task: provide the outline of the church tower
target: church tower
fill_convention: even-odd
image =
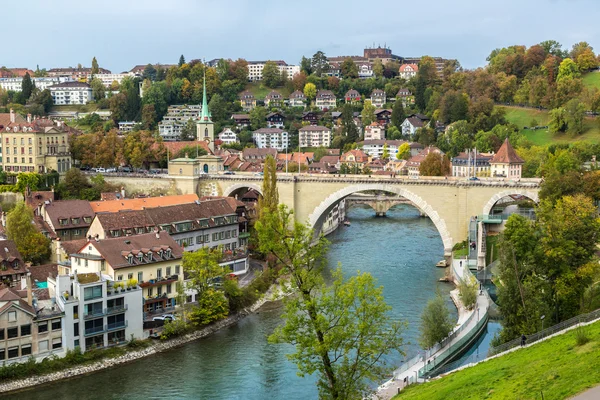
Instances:
[[[210,150],[214,153],[214,139],[215,141],[214,132],[214,125],[211,119],[211,115],[209,109],[207,100],[206,87],[206,79],[204,73],[203,90],[203,97],[201,113],[200,119],[197,123],[197,141],[204,141],[208,142],[208,146]]]

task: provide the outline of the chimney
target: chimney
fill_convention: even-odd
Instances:
[[[29,112],[27,115],[27,122],[30,123],[32,122],[32,116]]]
[[[10,112],[10,121],[11,123],[15,123],[15,114],[13,109],[11,107]]]
[[[28,305],[32,306],[33,302],[32,292],[31,281],[31,274],[29,271],[26,276],[27,292],[27,301]]]

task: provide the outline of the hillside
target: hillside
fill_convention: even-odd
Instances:
[[[583,82],[585,86],[590,87],[595,87],[599,89],[600,89],[600,71],[593,71],[595,72],[590,72],[584,75],[583,78]]]
[[[586,344],[577,347],[576,329],[567,333],[534,345],[465,369],[425,384],[412,386],[395,396],[393,400],[445,400],[458,399],[462,400],[497,399],[533,399],[558,400],[565,399],[600,384],[600,371],[597,367],[600,363],[600,323],[597,322],[584,328],[591,340]]]
[[[574,137],[566,134],[551,134],[545,129],[536,130],[522,129],[529,126],[534,118],[540,126],[547,125],[549,120],[549,113],[545,110],[539,110],[531,108],[525,108],[509,106],[499,106],[506,110],[506,120],[520,127],[522,132],[534,145],[546,145],[550,143],[557,142],[566,143],[580,141],[588,141],[596,143],[600,142],[600,125],[596,119],[588,118],[585,123],[587,130],[582,134]]]
[[[265,86],[263,82],[257,81],[259,82],[251,82],[246,85],[245,89],[253,93],[257,100],[263,100],[266,96],[272,89]],[[289,90],[284,87],[278,88],[273,90],[275,90],[284,96],[284,98],[288,98],[290,94]]]

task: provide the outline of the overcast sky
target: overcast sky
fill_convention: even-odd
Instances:
[[[115,72],[130,70],[134,65],[152,63],[176,63],[182,53],[186,59],[243,58],[250,60],[282,59],[291,64],[298,64],[302,55],[310,56],[318,50],[324,51],[328,56],[361,55],[365,46],[386,45],[398,56],[416,56],[427,55],[455,58],[466,68],[484,66],[487,55],[495,48],[515,44],[532,45],[548,39],[558,40],[566,48],[579,41],[586,41],[600,52],[600,6],[597,0],[474,0],[382,1],[346,0],[342,1],[220,0],[105,0],[101,1],[71,0],[30,0],[26,2],[0,0],[4,38],[0,66],[14,67],[47,68],[75,66],[79,63],[90,67],[92,57],[97,56],[100,66]]]

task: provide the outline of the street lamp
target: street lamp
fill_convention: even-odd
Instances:
[[[542,315],[540,318],[542,322],[542,336],[543,338],[544,323],[545,315]]]

